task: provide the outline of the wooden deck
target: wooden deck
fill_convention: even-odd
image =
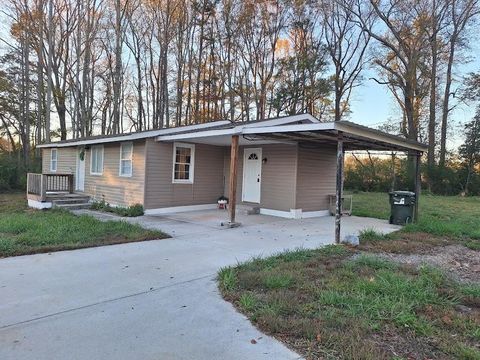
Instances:
[[[90,197],[84,193],[74,192],[74,178],[73,174],[43,174],[27,173],[27,199],[29,202],[29,206],[37,208],[42,208],[59,207],[71,209],[86,208],[90,206]]]

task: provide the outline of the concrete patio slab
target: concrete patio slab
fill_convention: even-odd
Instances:
[[[220,297],[215,282],[216,273],[222,266],[231,265],[259,255],[266,256],[286,249],[313,248],[331,243],[333,238],[333,217],[298,220],[289,220],[260,215],[241,216],[243,227],[228,229],[219,225],[223,213],[212,211],[156,217],[151,216],[127,219],[146,227],[164,230],[175,237],[169,239],[125,244],[77,250],[0,259],[0,359],[259,359],[295,359],[299,356],[274,339],[262,334]],[[399,228],[375,219],[348,217],[343,220],[343,234],[355,233],[367,227],[388,233]],[[111,220],[117,217],[106,214],[89,212],[103,220]]]

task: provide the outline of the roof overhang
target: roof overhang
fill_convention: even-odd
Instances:
[[[241,123],[232,123],[226,120],[200,124],[140,132],[121,135],[98,136],[84,139],[64,141],[38,145],[37,148],[68,147],[130,141],[149,138],[154,138],[158,141],[181,141],[201,143],[223,146],[229,145],[232,135],[240,135],[240,145],[252,144],[281,143],[307,143],[322,146],[336,146],[341,133],[345,150],[387,150],[424,152],[428,147],[424,144],[346,121],[322,123],[310,114],[300,114],[271,119]]]
[[[69,140],[37,145],[37,148],[45,148],[64,147],[79,146],[100,144],[118,142],[130,141],[149,138],[153,138],[160,135],[164,135],[188,132],[197,131],[205,129],[214,128],[231,125],[230,121],[222,120],[223,121],[218,121],[201,124],[192,125],[154,130],[133,133],[104,136],[97,136],[89,138],[76,140]]]
[[[344,143],[345,150],[387,150],[423,152],[427,150],[427,145],[356,124],[350,122],[342,121],[338,122],[321,123],[319,122],[303,124],[289,124],[269,126],[259,126],[239,125],[232,128],[219,130],[207,130],[202,132],[165,135],[158,136],[156,141],[185,141],[226,145],[232,135],[238,135],[249,142],[261,141],[294,142],[300,142],[335,146],[341,133]]]

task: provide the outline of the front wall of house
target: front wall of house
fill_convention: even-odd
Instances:
[[[309,148],[299,145],[297,177],[296,207],[304,211],[314,211],[327,210],[329,206],[328,194],[335,194],[336,188],[336,149],[331,147],[319,148]]]
[[[239,150],[237,188],[237,203],[242,202],[243,177],[244,148],[262,148],[262,158],[267,160],[262,165],[260,204],[257,205],[262,208],[285,211],[289,211],[295,207],[297,146],[288,144],[269,144],[263,145],[242,146]],[[228,147],[225,152],[224,165],[225,163],[225,196],[229,197],[230,150]]]
[[[224,173],[223,163],[225,151],[223,147],[200,144],[195,144],[194,176],[194,180],[193,184],[180,184],[172,182],[173,160],[173,143],[167,143],[157,142],[153,139],[148,139],[146,147],[147,158],[146,185],[145,209],[152,209],[179,206],[199,205],[216,203],[217,199],[223,194],[224,184],[223,171]]]
[[[57,148],[57,169],[56,174],[75,174],[76,170],[76,148],[72,147],[68,147],[64,148]],[[42,173],[47,174],[52,173],[50,169],[51,163],[51,149],[47,148],[42,150]]]
[[[85,157],[85,192],[94,199],[99,201],[103,199],[110,204],[120,206],[129,206],[135,204],[143,204],[144,200],[145,151],[145,139],[133,142],[132,177],[124,177],[119,175],[120,157],[120,142],[104,144],[104,167],[102,175],[93,175],[90,170],[91,154],[90,148],[86,150]]]
[[[119,176],[120,153],[120,142],[104,144],[104,166],[102,175],[92,175],[90,169],[91,153],[89,148],[85,152],[85,188],[84,193],[99,201],[103,199],[110,204],[118,206],[127,206],[139,203],[143,205],[144,199],[145,152],[145,140],[142,140],[133,142],[132,177],[123,177]],[[62,147],[58,149],[58,157],[57,174],[76,174],[77,160],[78,152],[77,147]],[[43,149],[42,164],[42,169],[43,173],[51,173],[50,168],[51,149]]]

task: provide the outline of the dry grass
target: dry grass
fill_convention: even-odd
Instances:
[[[281,340],[308,359],[449,359],[453,358],[480,359],[480,287],[476,285],[463,285],[455,282],[439,271],[429,267],[418,268],[403,266],[375,257],[356,254],[354,250],[339,246],[332,246],[317,250],[299,250],[264,259],[256,259],[233,268],[224,268],[219,274],[220,289],[225,298],[233,303],[263,331]]]

